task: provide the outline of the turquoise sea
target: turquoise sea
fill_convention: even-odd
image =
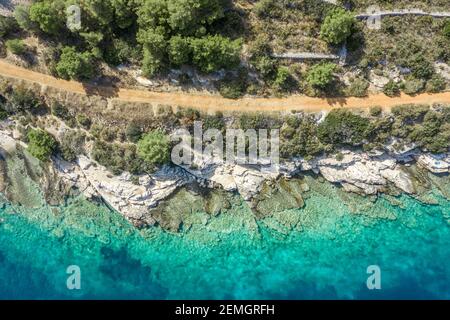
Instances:
[[[428,194],[430,204],[425,204],[408,196],[369,198],[346,194],[337,187],[327,183],[317,183],[310,180],[311,188],[301,209],[286,210],[271,218],[255,221],[252,213],[245,203],[238,203],[215,217],[200,211],[192,212],[192,222],[189,228],[180,233],[167,232],[158,227],[140,230],[134,228],[116,212],[101,204],[90,202],[81,197],[69,199],[64,206],[52,207],[43,204],[35,209],[13,206],[0,200],[0,299],[119,299],[381,299],[450,299],[450,203],[438,191]],[[69,290],[66,285],[67,275],[66,270],[69,265],[78,265],[81,271],[81,290]],[[378,265],[381,271],[381,290],[369,290],[366,285],[369,265]]]

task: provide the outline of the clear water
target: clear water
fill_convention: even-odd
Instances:
[[[68,204],[57,209],[44,206],[37,209],[14,207],[6,203],[0,206],[0,298],[33,299],[59,298],[64,299],[92,298],[97,299],[133,298],[152,299],[394,299],[402,298],[423,299],[450,299],[450,202],[437,193],[431,196],[437,204],[427,205],[404,195],[396,199],[395,206],[384,196],[375,201],[360,197],[344,195],[338,188],[324,183],[320,189],[310,191],[304,208],[284,212],[282,216],[293,222],[288,227],[270,219],[256,223],[246,204],[237,205],[213,219],[202,212],[193,213],[194,226],[180,234],[167,233],[157,227],[138,232],[118,214],[101,205],[92,203],[80,198],[70,200]],[[78,265],[81,269],[81,290],[68,290],[66,284],[68,265]],[[367,290],[368,265],[378,265],[381,269],[381,290]]]

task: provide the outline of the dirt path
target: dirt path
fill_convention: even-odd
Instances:
[[[51,76],[31,71],[11,64],[0,59],[0,75],[11,78],[19,79],[44,85],[62,90],[80,94],[95,94],[123,101],[134,102],[144,102],[196,108],[205,112],[224,111],[284,111],[299,110],[315,112],[329,110],[336,107],[357,108],[366,109],[372,106],[381,106],[387,111],[395,105],[412,103],[419,104],[446,103],[450,104],[450,92],[434,94],[422,94],[412,97],[407,95],[391,98],[381,94],[371,95],[365,98],[332,98],[328,99],[299,96],[292,96],[284,98],[244,98],[235,100],[222,98],[216,95],[156,92],[142,90],[122,89],[117,89],[110,87],[97,87],[84,85],[78,82],[59,79]]]

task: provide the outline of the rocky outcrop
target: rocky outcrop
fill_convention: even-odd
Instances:
[[[114,176],[109,173],[105,167],[99,165],[92,160],[85,156],[79,156],[76,164],[69,163],[59,159],[54,159],[57,168],[62,179],[67,181],[78,187],[87,197],[99,196],[113,208],[121,213],[132,222],[139,223],[145,222],[146,224],[153,225],[155,221],[148,214],[149,209],[156,206],[159,202],[172,194],[177,188],[193,181],[193,177],[180,168],[167,166],[163,168],[151,175],[141,175],[137,180],[133,180],[129,173],[123,173],[118,176]]]

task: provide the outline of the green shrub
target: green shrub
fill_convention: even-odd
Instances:
[[[253,12],[259,17],[266,17],[271,16],[274,12],[275,14],[274,10],[278,8],[277,5],[277,1],[275,0],[260,0],[254,5],[253,10]]]
[[[242,43],[241,39],[233,40],[217,35],[214,36],[208,36],[201,38],[193,38],[191,41],[191,46],[193,54],[193,62],[201,71],[206,73],[216,71],[222,68],[231,69],[238,66],[240,59],[240,52]]]
[[[101,130],[100,135],[100,139],[110,142],[114,141],[117,137],[117,129],[113,127],[106,126]]]
[[[336,45],[341,43],[347,39],[351,35],[353,26],[356,21],[352,13],[340,8],[338,8],[329,12],[324,21],[321,27],[320,33],[320,37],[328,43],[331,44]]]
[[[319,88],[324,88],[330,84],[333,80],[333,73],[336,69],[336,65],[328,62],[329,63],[322,63],[312,66],[308,72],[306,80],[311,86]]]
[[[321,142],[333,145],[348,144],[356,145],[362,143],[365,138],[367,130],[369,126],[369,120],[344,109],[334,109],[328,114],[323,122],[321,122],[318,128],[318,136]]]
[[[64,47],[61,54],[60,59],[56,66],[56,70],[59,76],[66,79],[74,79],[78,80],[87,79],[93,77],[94,73],[93,61],[91,53],[87,52],[81,53],[76,51],[75,47]]]
[[[335,159],[340,162],[344,159],[344,153],[343,155],[340,151],[338,154],[337,152]]]
[[[394,81],[393,80],[389,80],[389,81],[383,88],[383,93],[388,96],[391,97],[392,97],[396,96],[400,94],[400,88],[398,84]]]
[[[44,0],[45,1],[34,2],[31,6],[29,10],[29,16],[30,20],[38,24],[40,29],[46,33],[56,35],[63,29],[66,21],[66,18],[64,12],[66,8],[64,2],[60,1],[56,1]]]
[[[78,114],[76,117],[76,119],[79,125],[85,129],[89,129],[91,126],[91,121],[87,116],[82,114]]]
[[[148,170],[146,165],[137,155],[137,149],[135,145],[125,145],[113,144],[102,141],[96,141],[93,146],[91,153],[91,157],[96,161],[110,170],[114,174],[118,175],[124,171],[127,171],[133,174],[139,174]]]
[[[170,142],[168,137],[161,131],[156,130],[148,133],[143,136],[139,141],[137,145],[137,152],[140,157],[150,166],[161,165],[169,162],[170,158]]]
[[[13,17],[9,17],[3,16],[0,15],[0,38],[6,37],[15,32],[18,31],[18,27],[17,23]]]
[[[367,95],[367,90],[369,86],[369,82],[366,80],[362,78],[357,78],[352,81],[350,85],[347,89],[347,94],[350,96],[359,97],[363,97]]]
[[[263,78],[268,79],[272,77],[275,73],[277,64],[276,61],[268,56],[262,56],[257,58],[256,58],[253,63],[253,64],[256,69],[261,75]]]
[[[131,142],[136,143],[138,142],[142,135],[142,131],[141,127],[135,122],[133,121],[127,125],[126,131],[126,135],[127,139]]]
[[[292,90],[295,86],[295,81],[287,67],[279,67],[277,73],[276,77],[273,83],[273,86],[276,91],[280,92],[284,92]]]
[[[57,142],[53,136],[46,131],[39,129],[32,129],[27,133],[28,143],[28,152],[36,158],[42,161],[48,160],[49,158],[57,148]]]
[[[86,137],[85,134],[74,130],[71,130],[64,133],[61,138],[60,149],[62,158],[68,161],[75,161],[78,155],[84,154],[84,145]]]
[[[22,40],[18,39],[14,39],[12,40],[7,40],[5,44],[6,44],[7,49],[12,53],[17,55],[21,55],[25,53],[27,49],[25,48],[27,48],[25,44]]]
[[[411,69],[412,73],[413,76],[418,79],[428,79],[432,77],[435,71],[434,72],[434,67],[432,63],[428,60],[423,57],[422,53],[415,55],[407,64],[407,66]]]
[[[13,89],[11,94],[9,98],[9,102],[5,106],[6,110],[12,113],[29,112],[35,113],[42,109],[44,106],[42,102],[38,96],[32,91],[28,89],[23,86],[18,86]]]
[[[18,24],[23,30],[30,31],[37,29],[37,27],[36,23],[31,20],[30,17],[30,7],[25,5],[19,5],[15,7],[14,13],[14,17],[16,20]]]
[[[445,79],[441,76],[436,74],[431,79],[427,81],[426,87],[426,91],[430,93],[435,93],[439,92],[444,91],[446,87],[446,83]]]
[[[236,99],[242,97],[246,92],[248,86],[247,77],[247,70],[243,68],[240,68],[237,75],[235,75],[228,73],[225,78],[218,83],[218,88],[221,95],[226,98],[232,99]]]
[[[191,57],[191,51],[190,42],[188,38],[184,38],[180,36],[175,36],[170,39],[169,44],[169,58],[171,63],[176,66],[180,66],[189,62]]]
[[[376,117],[381,115],[382,113],[382,108],[379,106],[374,106],[372,107],[371,107],[369,111],[370,115]]]
[[[425,81],[421,79],[418,79],[412,78],[410,79],[405,81],[403,89],[404,92],[409,95],[413,95],[419,93],[423,91],[425,87]]]
[[[409,105],[404,105],[394,106],[391,110],[392,114],[401,122],[406,123],[421,121],[430,108],[428,105],[421,105],[407,104]]]
[[[72,117],[70,113],[69,112],[68,108],[64,105],[56,101],[54,101],[51,106],[51,111],[52,115],[64,120]]]
[[[217,112],[213,115],[206,115],[204,118],[204,130],[211,129],[223,130],[225,127],[225,123],[222,112]]]
[[[9,114],[5,109],[6,104],[7,102],[5,98],[1,95],[0,96],[0,121],[5,120],[7,117],[8,119]]]
[[[0,121],[2,121],[8,118],[9,114],[6,112],[8,111],[6,111],[0,107]]]
[[[289,117],[286,119],[286,123],[283,127],[281,133],[280,150],[280,154],[283,158],[302,157],[309,158],[322,152],[325,148],[318,138],[317,129],[318,127],[314,116],[302,116],[301,118]]]
[[[443,31],[444,36],[448,38],[449,40],[450,38],[450,19],[448,19],[444,26]]]

